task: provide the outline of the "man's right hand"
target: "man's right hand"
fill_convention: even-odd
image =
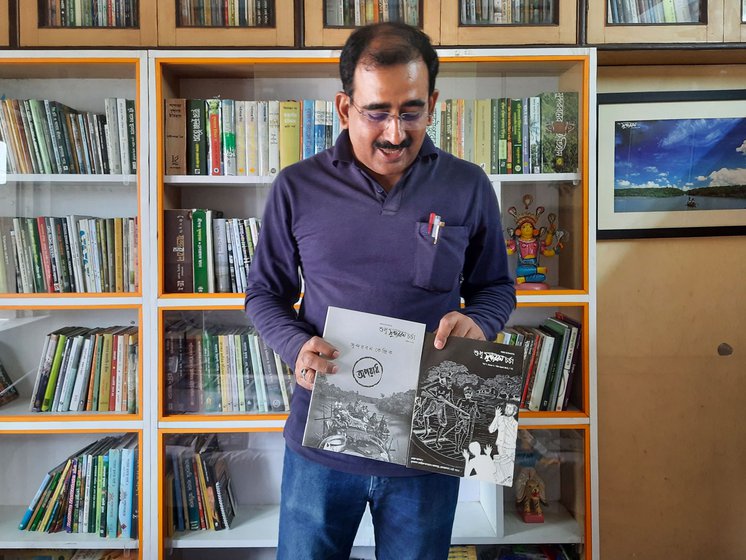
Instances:
[[[322,338],[318,336],[314,336],[305,343],[301,348],[297,358],[294,370],[297,384],[309,390],[312,390],[317,373],[336,373],[338,368],[331,360],[339,356],[339,351]]]

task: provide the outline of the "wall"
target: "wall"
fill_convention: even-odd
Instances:
[[[746,391],[746,236],[734,237],[656,239],[599,242],[597,248],[600,549],[602,560],[682,558],[715,558],[725,560],[746,558],[746,541],[743,537],[746,499],[746,424],[743,420],[743,401]],[[743,88],[746,83],[746,66],[599,67],[598,92]],[[731,356],[718,355],[718,345],[727,343],[734,349]]]

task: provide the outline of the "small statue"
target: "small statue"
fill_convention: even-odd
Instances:
[[[520,214],[515,207],[508,208],[508,213],[515,218],[516,228],[507,228],[508,238],[506,242],[508,255],[516,254],[518,261],[516,272],[516,283],[520,285],[521,289],[549,289],[545,283],[547,268],[539,265],[539,255],[550,257],[559,254],[564,246],[562,241],[568,237],[567,232],[557,229],[556,220],[557,216],[552,213],[548,214],[547,219],[549,226],[535,229],[539,218],[544,212],[544,207],[538,206],[534,212],[528,210],[534,198],[529,194],[525,194],[522,199],[526,210]]]
[[[529,523],[544,523],[542,505],[547,505],[544,481],[539,477],[534,468],[528,467],[521,470],[516,480],[516,503],[524,522]]]

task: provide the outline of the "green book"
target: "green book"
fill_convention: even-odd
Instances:
[[[192,226],[193,248],[193,271],[194,293],[208,293],[209,289],[207,260],[208,256],[207,245],[207,212],[203,209],[192,209]]]
[[[504,98],[497,99],[498,107],[497,117],[498,135],[498,174],[506,174],[509,172],[508,167],[508,99]]]
[[[187,99],[187,173],[191,175],[207,175],[207,169],[206,119],[205,104],[204,99]]]
[[[540,101],[541,125],[541,137],[542,173],[574,173],[578,171],[579,160],[578,131],[579,122],[578,117],[578,92],[546,92],[539,95]]]
[[[41,408],[42,413],[50,410],[54,396],[57,380],[59,374],[67,338],[67,334],[60,333],[58,338],[57,345],[45,391],[44,397]]]
[[[519,98],[510,99],[510,112],[511,118],[510,127],[512,174],[523,174],[523,100]]]

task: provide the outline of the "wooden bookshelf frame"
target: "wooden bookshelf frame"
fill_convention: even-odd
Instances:
[[[293,0],[275,0],[275,27],[271,28],[261,27],[178,27],[176,21],[175,0],[157,0],[158,10],[158,28],[157,33],[158,45],[164,47],[181,46],[249,47],[247,46],[266,47],[279,46],[290,47],[296,45],[295,30],[295,19],[296,15]]]
[[[324,26],[324,0],[303,0],[304,12],[304,47],[342,47],[354,28],[328,28]],[[422,4],[422,29],[430,38],[434,45],[441,44],[440,34],[441,0],[419,0]]]
[[[0,47],[8,47],[10,44],[10,23],[9,0],[0,0]]]
[[[71,46],[82,47],[139,47],[156,46],[158,18],[155,3],[151,0],[138,0],[139,14],[139,28],[119,29],[115,28],[41,28],[38,24],[38,2],[18,0],[19,22],[19,46],[24,47],[67,47]]]
[[[515,45],[545,45],[549,44],[558,45],[565,44],[570,46],[578,43],[578,21],[577,17],[578,7],[577,0],[558,0],[558,25],[504,25],[465,26],[459,24],[460,2],[469,0],[442,0],[442,8],[440,12],[440,45],[455,46],[477,45],[481,46],[492,45],[496,46]]]
[[[707,0],[706,23],[686,24],[632,24],[628,25],[620,24],[607,25],[607,2],[588,1],[587,28],[587,39],[589,44],[637,44],[718,43],[724,41],[724,6],[725,0]],[[729,12],[741,8],[734,2],[729,3],[734,5],[728,8]],[[741,22],[739,16],[735,23]],[[742,30],[746,26],[741,25]]]

